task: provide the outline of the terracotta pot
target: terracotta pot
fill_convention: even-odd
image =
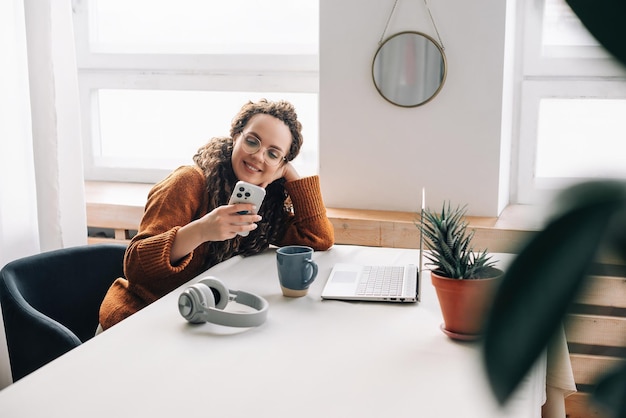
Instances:
[[[461,340],[474,340],[480,337],[484,320],[493,300],[494,294],[503,274],[502,270],[496,269],[492,278],[478,279],[452,279],[440,276],[431,271],[431,279],[436,291],[444,319],[442,330],[451,338]]]

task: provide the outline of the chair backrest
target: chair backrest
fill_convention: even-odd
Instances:
[[[109,287],[117,277],[123,276],[123,258],[127,246],[119,244],[95,244],[46,252],[13,261],[4,266],[0,272],[0,297],[13,380],[17,380],[93,337],[98,324],[99,307]]]

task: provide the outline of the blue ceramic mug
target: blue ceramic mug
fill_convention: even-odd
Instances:
[[[276,253],[277,266],[279,279],[283,295],[287,297],[298,297],[305,296],[311,283],[315,280],[318,272],[318,266],[312,259],[312,255],[314,251],[311,247],[294,245],[279,248]]]

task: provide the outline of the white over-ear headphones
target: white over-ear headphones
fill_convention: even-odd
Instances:
[[[261,297],[250,293],[236,290],[230,290],[217,278],[210,276],[189,287],[179,296],[178,303],[179,312],[188,321],[195,324],[207,322],[234,327],[252,327],[261,325],[265,322],[269,305],[267,301]],[[253,308],[257,312],[227,312],[223,310],[230,300]]]

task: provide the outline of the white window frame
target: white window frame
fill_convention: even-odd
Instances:
[[[522,58],[518,115],[518,129],[517,175],[513,180],[511,202],[522,204],[533,204],[545,202],[554,196],[557,191],[573,183],[585,179],[561,178],[536,178],[535,173],[535,165],[540,101],[545,98],[626,99],[626,70],[601,47],[562,47],[559,56],[542,56],[541,29],[543,25],[543,12],[544,0],[518,2],[518,11],[523,29],[522,40]]]
[[[560,98],[613,99],[626,99],[626,83],[622,81],[606,81],[563,80],[559,81],[549,80],[533,80],[525,82],[522,94],[519,158],[520,169],[519,196],[519,203],[531,203],[544,202],[553,196],[554,192],[583,179],[575,178],[546,178],[536,177],[534,172],[537,143],[539,107],[541,99]],[[566,149],[563,158],[567,158]]]
[[[542,37],[544,0],[521,1],[524,30],[523,51],[523,72],[525,77],[560,76],[579,77],[593,77],[597,76],[610,77],[624,77],[624,68],[601,46],[581,46],[559,47],[559,53],[552,56],[545,56],[542,51]]]
[[[88,0],[73,0],[74,25],[80,97],[85,179],[91,180],[155,182],[163,178],[170,170],[118,167],[98,157],[99,139],[97,121],[92,115],[97,115],[97,102],[95,94],[100,89],[194,90],[202,91],[263,92],[319,93],[319,53],[291,54],[122,54],[92,52],[89,48],[89,19]]]

